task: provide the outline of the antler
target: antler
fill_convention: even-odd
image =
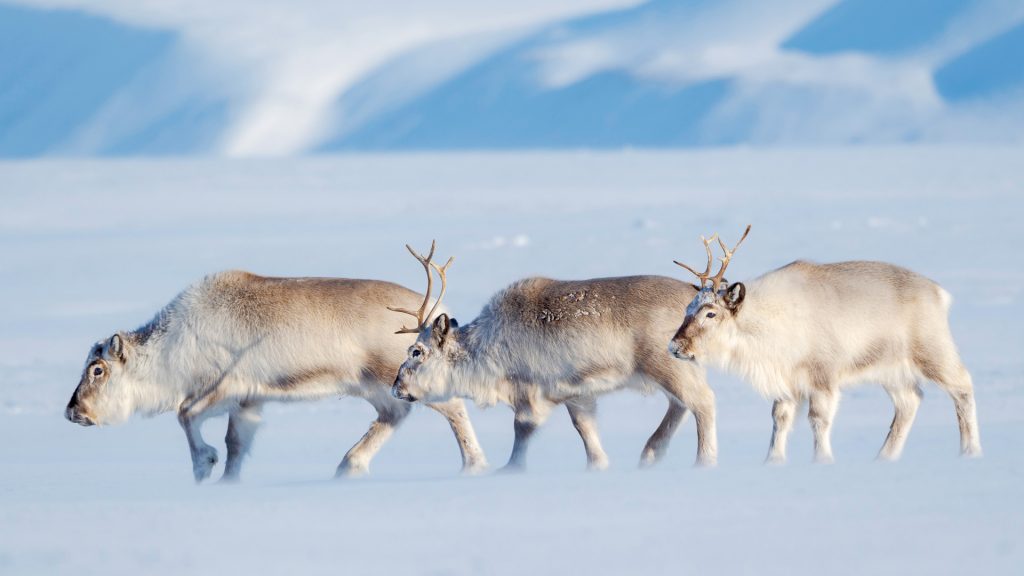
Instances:
[[[439,266],[432,261],[436,247],[436,239],[432,244],[429,253],[425,257],[417,253],[407,244],[406,248],[424,267],[427,277],[427,287],[423,302],[417,311],[413,311],[408,309],[388,306],[389,310],[410,315],[417,319],[417,324],[415,328],[402,327],[396,334],[419,333],[425,329],[429,320],[434,314],[439,306],[446,292],[446,274],[448,267],[454,262],[454,257],[450,257],[444,266]],[[433,281],[432,268],[438,272],[442,284],[439,296],[430,311],[426,312],[431,296]]]
[[[705,247],[707,254],[707,265],[705,271],[701,274],[686,264],[678,261],[674,261],[675,264],[684,268],[694,274],[701,282],[701,287],[703,288],[711,276],[711,269],[714,259],[711,247],[711,242],[718,238],[717,233],[711,236],[711,238],[705,238],[702,234],[701,239]]]
[[[718,240],[719,244],[724,254],[720,259],[722,264],[717,274],[710,279],[713,292],[717,292],[723,278],[726,269],[729,264],[734,253],[746,238],[751,229],[751,225],[748,224],[743,235],[733,248],[732,250],[728,250],[719,236]]]
[[[701,282],[702,289],[710,285],[712,292],[717,292],[724,277],[724,274],[729,264],[734,253],[746,238],[750,231],[752,226],[748,225],[742,237],[730,251],[717,233],[710,238],[701,237],[707,253],[708,261],[706,269],[704,273],[699,273],[689,266],[678,261],[674,261],[674,263],[686,269],[695,275]],[[710,275],[712,264],[714,259],[710,245],[712,241],[717,240],[725,256],[719,258],[723,264],[714,276]]]

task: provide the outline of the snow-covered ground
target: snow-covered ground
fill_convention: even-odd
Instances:
[[[803,574],[1020,574],[1024,567],[1024,337],[1024,260],[1020,255],[1024,206],[1024,152],[1008,148],[856,148],[839,150],[373,155],[278,160],[38,161],[0,163],[0,569],[0,574],[236,573],[369,574]],[[930,386],[901,463],[873,463],[892,414],[883,391],[865,387],[846,393],[835,428],[836,465],[811,466],[810,430],[802,419],[793,436],[789,466],[761,466],[770,431],[769,403],[733,377],[711,373],[719,409],[720,465],[707,471],[691,468],[696,446],[692,420],[680,431],[664,464],[650,471],[636,470],[640,448],[663,414],[665,399],[622,393],[601,401],[600,426],[613,466],[604,474],[586,474],[582,447],[565,414],[556,414],[531,448],[529,473],[517,476],[458,477],[458,452],[443,419],[419,409],[373,462],[371,477],[355,481],[332,481],[334,466],[373,418],[369,405],[353,399],[270,407],[239,486],[193,485],[186,442],[169,414],[112,428],[79,428],[61,417],[91,341],[140,324],[188,283],[212,271],[236,267],[273,275],[331,275],[390,279],[420,289],[420,272],[401,244],[425,245],[436,236],[442,254],[455,254],[448,303],[460,319],[470,320],[490,294],[515,278],[535,274],[572,278],[639,273],[679,274],[671,260],[700,258],[699,234],[717,231],[734,238],[749,221],[755,229],[730,269],[730,279],[745,279],[799,257],[821,260],[880,259],[906,265],[939,281],[955,295],[952,328],[976,383],[985,458],[971,462],[957,458],[957,430],[951,401]],[[491,465],[501,465],[511,445],[511,412],[501,407],[471,412]],[[205,427],[210,440],[223,436],[223,418]]]

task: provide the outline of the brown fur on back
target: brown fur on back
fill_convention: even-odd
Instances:
[[[228,310],[248,326],[256,329],[302,317],[305,313],[314,313],[325,319],[352,319],[354,313],[357,319],[369,319],[360,313],[365,309],[361,304],[386,311],[387,306],[418,304],[423,299],[420,294],[394,283],[376,280],[321,278],[312,277],[302,278],[265,277],[242,271],[230,271],[211,276],[202,285],[210,298],[210,305]],[[394,314],[397,324],[401,324],[401,316]]]
[[[262,370],[272,370],[262,383],[275,390],[297,392],[323,386],[324,382],[374,382],[389,386],[414,337],[394,334],[406,321],[406,316],[387,310],[388,306],[415,308],[423,301],[420,294],[391,282],[371,280],[322,278],[282,278],[261,276],[242,271],[228,271],[209,276],[184,292],[147,326],[137,332],[152,331],[169,317],[185,324],[186,330],[202,343],[201,350],[224,349],[231,358],[277,358],[273,369],[269,364]],[[215,380],[235,371],[232,364],[222,365],[217,361],[219,367],[196,377]]]
[[[490,353],[502,358],[498,363],[507,370],[506,377],[513,381],[543,381],[580,382],[607,374],[625,374],[638,373],[656,376],[678,370],[677,361],[668,354],[666,345],[696,290],[694,286],[671,278],[658,276],[633,276],[567,281],[536,277],[518,281],[496,294],[475,321],[467,336],[470,349],[485,343]]]
[[[497,316],[515,319],[525,327],[542,330],[629,323],[647,323],[652,310],[670,310],[674,313],[683,312],[697,290],[691,285],[671,278],[659,276],[630,276],[567,281],[538,277],[529,278],[516,282],[495,296],[490,305]]]

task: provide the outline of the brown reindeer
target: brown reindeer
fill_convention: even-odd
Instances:
[[[653,464],[664,455],[670,439],[689,409],[695,414],[698,434],[697,463],[715,465],[717,454],[714,397],[699,366],[675,362],[663,346],[676,327],[675,312],[691,300],[696,291],[694,286],[656,275],[570,281],[530,278],[516,282],[494,296],[474,321],[463,327],[444,313],[431,323],[428,315],[402,310],[417,317],[419,337],[410,348],[393,386],[393,395],[404,400],[439,402],[456,397],[470,398],[485,406],[501,402],[513,407],[515,440],[506,470],[523,468],[529,440],[557,404],[564,404],[583,441],[590,469],[604,469],[608,462],[597,432],[595,416],[597,396],[622,388],[661,389],[669,399],[668,412],[642,451],[641,465]],[[447,266],[432,265],[445,287]]]
[[[149,323],[135,331],[116,334],[95,344],[89,352],[80,382],[66,408],[67,419],[85,425],[119,423],[138,411],[149,414],[175,411],[188,440],[197,483],[208,477],[218,459],[217,451],[202,439],[199,427],[206,418],[228,412],[227,455],[223,479],[236,480],[259,423],[263,404],[269,401],[294,401],[345,395],[365,398],[379,414],[363,438],[350,449],[337,469],[337,476],[364,475],[373,456],[409,413],[410,404],[396,400],[388,391],[413,337],[392,335],[396,320],[383,306],[395,303],[411,306],[431,298],[384,281],[317,278],[268,278],[234,270],[213,275],[184,290]],[[487,466],[461,399],[429,405],[448,419],[462,452],[464,471],[480,471]]]

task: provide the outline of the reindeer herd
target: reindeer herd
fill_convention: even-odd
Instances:
[[[624,388],[665,393],[669,407],[640,454],[641,467],[656,464],[689,411],[697,426],[697,465],[712,466],[717,462],[715,398],[704,373],[706,364],[737,374],[772,401],[773,429],[767,461],[784,462],[787,440],[801,402],[807,401],[817,462],[833,461],[830,434],[842,387],[864,382],[879,382],[892,399],[896,413],[878,458],[895,461],[900,455],[922,398],[921,382],[931,380],[952,397],[959,426],[961,455],[981,456],[972,381],[960,359],[947,322],[951,296],[935,282],[906,269],[879,262],[812,263],[799,260],[746,283],[727,283],[723,274],[750,230],[731,249],[716,235],[702,239],[708,260],[703,272],[676,261],[699,279],[696,285],[657,275],[562,281],[535,277],[518,281],[494,295],[475,320],[461,327],[442,305],[451,258],[442,266],[434,261],[435,244],[425,256],[406,246],[427,273],[425,295],[386,281],[318,278],[271,278],[235,271],[214,274],[187,288],[139,330],[118,333],[93,345],[65,414],[68,420],[86,426],[118,423],[137,413],[176,412],[190,449],[196,482],[208,478],[218,460],[217,450],[202,439],[201,423],[212,416],[228,414],[223,481],[237,480],[267,402],[307,400],[341,395],[365,398],[379,414],[366,433],[342,458],[337,476],[367,474],[371,460],[418,401],[424,403],[449,421],[468,474],[488,467],[462,400],[470,399],[481,405],[506,404],[514,410],[514,445],[505,469],[523,469],[530,439],[556,406],[563,403],[584,444],[589,469],[602,469],[609,465],[595,423],[597,397]],[[398,326],[396,312],[415,317],[415,327]],[[715,240],[724,254],[713,276]],[[441,282],[438,298],[431,304],[435,274]]]

